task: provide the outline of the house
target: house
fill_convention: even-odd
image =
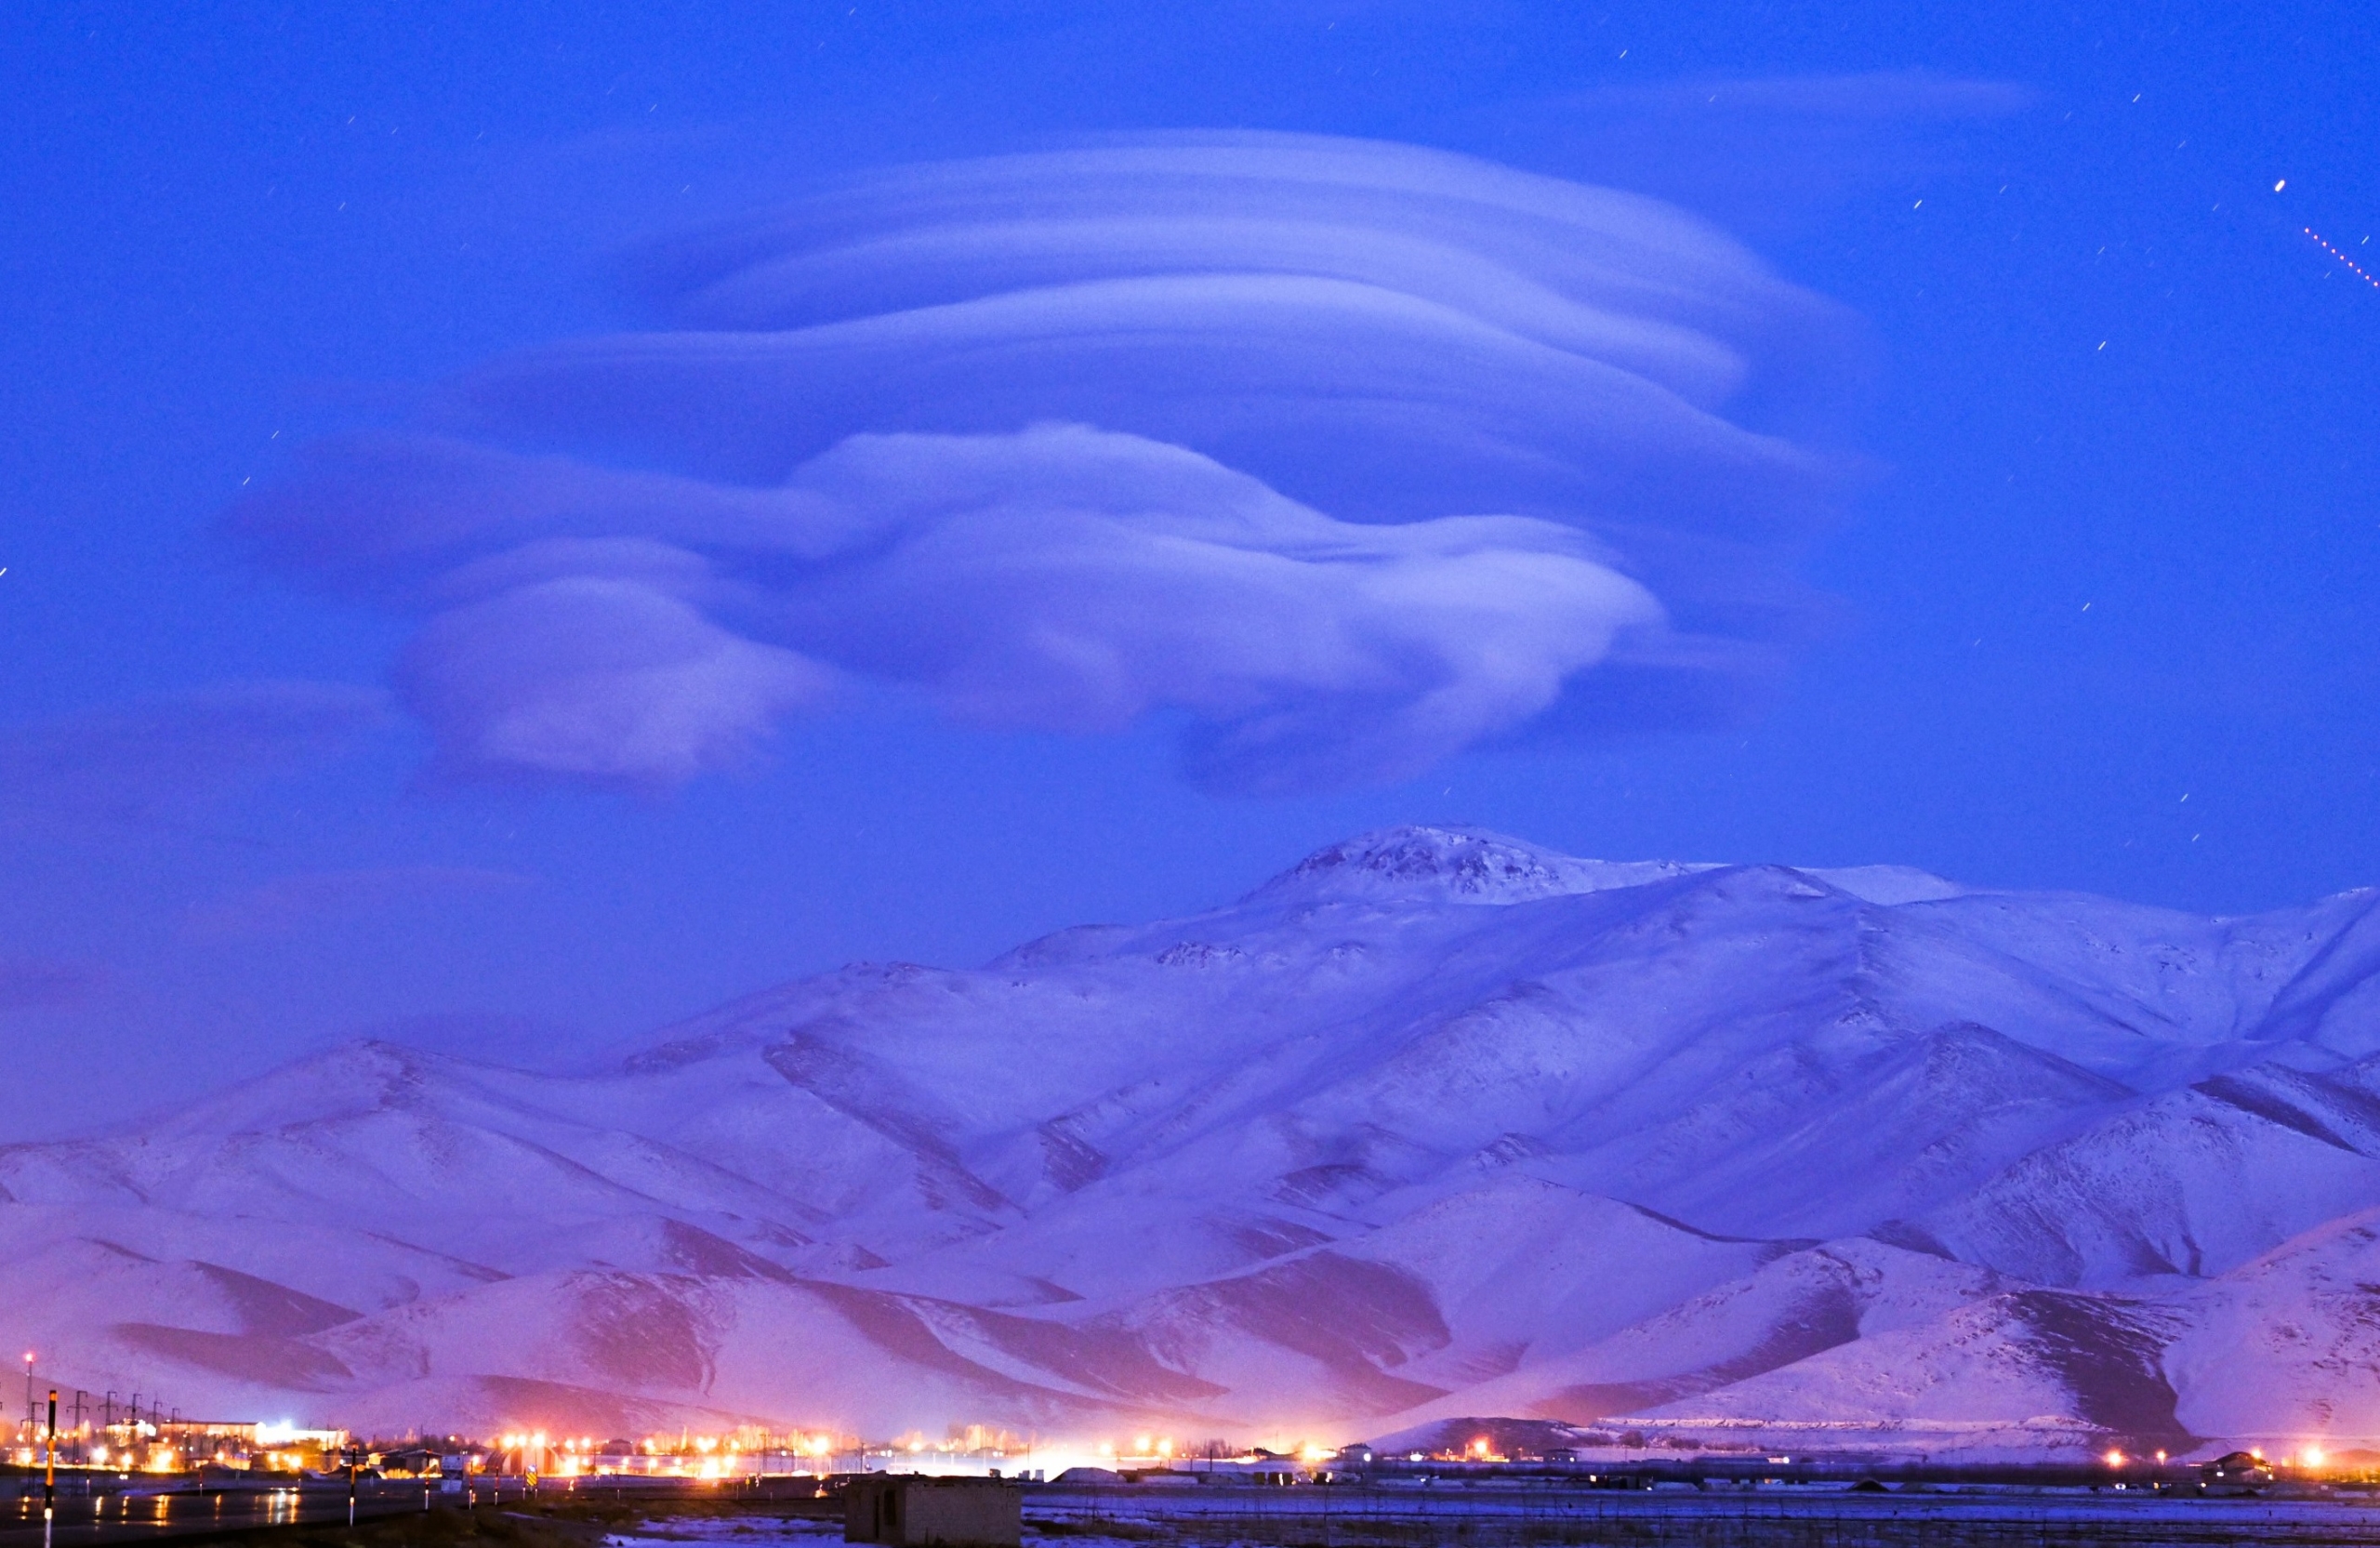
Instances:
[[[874,1475],[853,1479],[845,1493],[845,1541],[884,1544],[891,1548],[1018,1548],[1022,1539],[1021,1517],[1022,1488],[1012,1481],[986,1477]]]

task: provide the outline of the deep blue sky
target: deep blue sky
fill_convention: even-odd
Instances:
[[[2301,233],[2308,226],[2380,272],[2380,23],[2368,5],[2162,6],[918,5],[30,7],[0,38],[8,240],[0,249],[0,1046],[49,1099],[10,1105],[0,1139],[73,1129],[369,1030],[520,1060],[560,1058],[758,986],[856,957],[968,963],[1050,927],[1200,907],[1355,828],[1407,820],[1481,823],[1581,854],[1822,863],[1903,862],[1981,884],[2089,890],[2194,909],[2244,912],[2380,880],[2380,293]],[[436,421],[442,385],[509,351],[654,321],[624,278],[638,245],[776,205],[820,183],[891,164],[1072,144],[1086,133],[1208,128],[1294,130],[1428,145],[1673,201],[1734,233],[1785,278],[1844,309],[1831,345],[1858,383],[1808,433],[1866,470],[1793,572],[1827,597],[1764,698],[1722,727],[1534,738],[1437,760],[1420,774],[1248,797],[1183,778],[1169,712],[1094,734],[969,729],[892,691],[789,718],[758,762],[639,791],[439,774],[422,720],[377,700],[421,618],[259,556],[225,517],[324,433]]]

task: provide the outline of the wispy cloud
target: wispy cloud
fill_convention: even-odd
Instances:
[[[177,826],[205,803],[245,785],[338,755],[391,716],[384,691],[335,683],[276,681],[233,682],[0,728],[0,816],[19,823],[73,821],[147,827]]]
[[[1725,220],[1736,229],[1765,231],[1805,225],[1849,201],[1888,192],[1896,195],[1971,158],[1976,131],[2021,113],[2034,102],[2030,91],[2009,82],[1897,71],[1835,75],[1762,78],[1712,77],[1601,88],[1486,106],[1466,114],[1465,126],[1475,135],[1528,148],[1532,165],[1659,194]]]
[[[517,874],[473,867],[404,866],[309,872],[280,877],[192,907],[186,916],[183,928],[193,938],[215,941],[289,934],[354,916],[378,914],[393,908],[435,906],[511,891],[529,885],[530,879]]]
[[[106,974],[97,967],[86,964],[19,957],[0,957],[0,1012],[77,1008],[97,997],[106,985]]]
[[[1707,106],[1724,108],[1727,112],[1845,122],[1862,121],[1901,127],[1930,123],[1960,123],[2005,117],[2021,112],[2033,103],[2033,93],[2017,84],[1997,80],[1947,76],[1921,71],[1892,71],[1844,74],[1770,77],[1708,77],[1630,87],[1610,87],[1555,99],[1579,106],[1600,106],[1607,111],[1690,110]]]
[[[1835,498],[1844,470],[1826,455],[1728,417],[1730,404],[1792,396],[1848,323],[1714,231],[1660,204],[1410,147],[1303,138],[1203,136],[896,170],[644,254],[636,281],[668,326],[509,356],[456,384],[439,431],[327,443],[231,520],[267,559],[423,615],[396,681],[450,771],[666,785],[747,756],[774,723],[879,683],[923,691],[957,716],[982,724],[1104,731],[1157,710],[1185,716],[1192,770],[1219,787],[1270,790],[1397,775],[1556,710],[1606,727],[1681,719],[1770,668],[1807,609],[1790,562]]]

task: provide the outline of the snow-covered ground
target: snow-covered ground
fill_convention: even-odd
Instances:
[[[2228,1499],[2116,1491],[1935,1488],[1864,1494],[1840,1488],[1633,1491],[1480,1491],[1461,1489],[1117,1489],[1100,1495],[1034,1492],[1025,1505],[1024,1542],[1079,1548],[1265,1548],[1285,1543],[1331,1544],[1339,1548],[1428,1548],[1453,1541],[1490,1548],[1621,1542],[1720,1548],[1875,1548],[1922,1542],[1933,1548],[2039,1548],[2043,1544],[2182,1548],[2186,1545],[2327,1545],[2380,1541],[2380,1509],[2366,1498]],[[842,1540],[840,1521],[760,1515],[680,1517],[661,1515],[607,1540],[616,1548],[808,1548]]]
[[[1191,919],[1060,932],[971,972],[864,964],[747,998],[641,1041],[600,1069],[562,1078],[363,1043],[303,1062],[139,1131],[0,1149],[0,1333],[28,1341],[60,1379],[208,1410],[388,1429],[530,1427],[602,1436],[752,1419],[873,1436],[983,1422],[1059,1443],[1145,1436],[1339,1441],[1471,1414],[1535,1417],[1726,1444],[1886,1447],[1971,1455],[2230,1444],[2360,1446],[2380,1429],[2380,894],[2360,892],[2251,919],[2202,919],[2085,896],[1980,893],[1911,871],[1593,863],[1470,831],[1407,827],[1334,845],[1235,903]]]

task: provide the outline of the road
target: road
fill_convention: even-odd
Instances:
[[[203,1494],[194,1488],[139,1488],[86,1495],[60,1488],[50,1541],[61,1546],[114,1543],[274,1526],[344,1523],[349,1507],[345,1483],[311,1479],[303,1488],[216,1489]],[[39,1485],[23,1498],[0,1498],[0,1548],[29,1548],[45,1541]],[[366,1481],[359,1487],[358,1518],[422,1511],[425,1496],[421,1483]],[[457,1497],[430,1496],[455,1504]],[[490,1498],[483,1488],[481,1503]]]

